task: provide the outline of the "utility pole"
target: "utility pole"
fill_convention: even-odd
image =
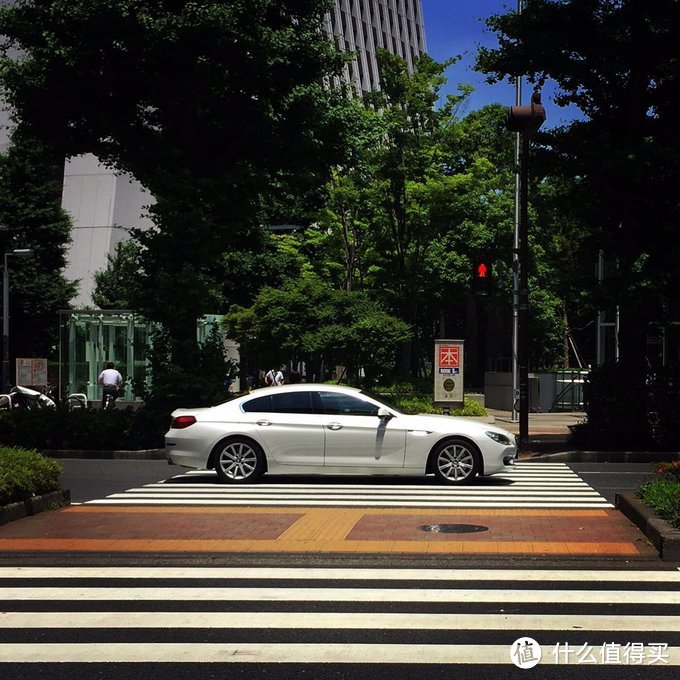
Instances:
[[[516,248],[518,273],[517,318],[517,355],[519,390],[519,450],[526,450],[528,446],[529,380],[529,331],[528,326],[529,314],[528,268],[529,260],[528,237],[528,165],[529,139],[540,127],[546,119],[545,110],[541,103],[540,93],[534,91],[530,106],[517,105],[510,107],[506,121],[507,130],[518,133],[521,139],[520,150],[519,185],[519,216],[518,243]]]

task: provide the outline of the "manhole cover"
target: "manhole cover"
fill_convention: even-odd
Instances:
[[[479,525],[461,524],[434,524],[430,525],[423,525],[419,527],[423,532],[440,533],[473,533],[487,531],[488,527]]]

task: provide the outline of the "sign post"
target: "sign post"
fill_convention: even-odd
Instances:
[[[434,406],[443,408],[445,413],[449,412],[451,408],[458,408],[463,406],[464,400],[464,374],[463,369],[464,361],[464,340],[457,340],[435,339],[434,365]]]

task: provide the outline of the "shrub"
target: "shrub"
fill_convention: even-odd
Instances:
[[[92,450],[160,448],[163,444],[163,436],[170,423],[169,411],[147,407],[134,410],[129,408],[106,411],[95,409],[78,409],[70,412],[64,409],[52,411],[8,411],[0,413],[0,440],[9,445],[41,450],[76,449]]]
[[[406,413],[411,414],[425,413],[438,414],[443,414],[443,409],[439,407],[435,407],[431,396],[415,395],[403,397],[392,396],[392,402],[400,409]],[[463,407],[451,410],[450,416],[469,416],[483,417],[488,415],[487,410],[476,401],[469,399],[465,399]]]
[[[680,409],[680,373],[677,368],[646,368],[642,362],[639,366],[618,364],[598,367],[592,370],[586,379],[584,386],[586,421],[573,428],[573,443],[584,448],[608,450],[675,450],[680,448],[680,432],[677,427],[677,414]]]
[[[24,500],[33,496],[48,493],[59,489],[59,476],[63,470],[62,466],[54,460],[45,457],[34,450],[6,447],[0,447],[0,506]]]

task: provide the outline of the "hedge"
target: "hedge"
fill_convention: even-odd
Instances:
[[[92,450],[133,450],[163,447],[163,435],[167,431],[170,421],[169,412],[146,408],[136,409],[119,409],[104,411],[97,409],[83,409],[70,412],[64,409],[33,411],[23,410],[0,412],[0,441],[9,445],[41,450],[60,450],[69,449]]]
[[[62,466],[56,461],[45,457],[36,451],[32,450],[10,447],[0,447],[0,505],[4,505],[25,500],[33,496],[37,496],[59,490],[59,477],[63,470]]]

